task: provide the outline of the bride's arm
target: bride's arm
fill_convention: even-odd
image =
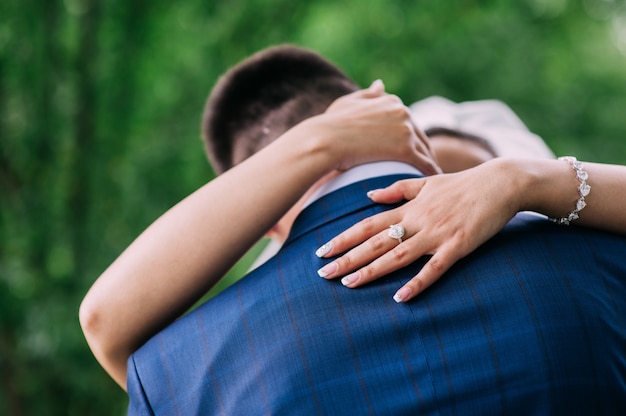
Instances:
[[[549,159],[513,159],[497,158],[471,169],[452,174],[400,181],[385,189],[373,191],[370,195],[375,202],[390,203],[408,200],[403,206],[364,220],[332,239],[324,256],[330,257],[345,253],[320,272],[326,278],[343,277],[342,281],[347,287],[354,288],[375,280],[414,261],[424,255],[433,255],[417,275],[398,290],[394,298],[402,303],[416,296],[432,284],[457,261],[471,252],[498,232],[520,210],[532,210],[554,218],[563,218],[573,211],[580,196],[578,188],[581,183],[570,163]],[[591,163],[583,163],[583,170],[589,175],[585,182],[591,187],[589,194],[585,196],[586,205],[573,223],[619,233],[626,235],[626,166]],[[400,224],[406,231],[401,244],[386,235],[390,224]]]
[[[428,145],[411,126],[410,115],[397,98],[384,94],[380,85],[338,99],[325,114],[310,119],[293,128],[264,149],[193,193],[169,210],[140,235],[96,281],[81,304],[80,321],[87,340],[96,358],[117,383],[125,387],[127,358],[143,343],[186,311],[232,267],[252,245],[258,241],[304,193],[317,180],[334,169],[345,169],[360,163],[383,159],[401,160],[431,172],[437,168],[428,157]]]

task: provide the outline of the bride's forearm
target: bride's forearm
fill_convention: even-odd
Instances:
[[[432,158],[427,140],[415,127],[408,110],[397,97],[385,94],[382,83],[374,83],[369,89],[361,90],[337,99],[324,114],[310,118],[291,129],[264,149],[195,192],[168,211],[137,238],[98,279],[87,294],[80,308],[80,321],[90,347],[102,365],[121,386],[125,385],[127,357],[150,337],[182,314],[229,270],[253,244],[277,222],[317,180],[335,169],[348,169],[358,164],[381,160],[395,160],[412,164],[426,173],[434,173],[440,170]]]
[[[563,218],[573,211],[580,196],[578,189],[581,183],[570,163],[562,160],[539,159],[519,161],[514,162],[522,169],[530,180],[525,181],[519,192],[523,199],[521,208],[540,212],[553,218]],[[581,225],[626,234],[626,176],[626,166],[592,163],[582,161],[582,170],[587,173],[588,177],[585,182],[590,186],[590,191],[584,198],[586,206],[578,212],[579,218],[572,221],[572,225]]]
[[[143,232],[97,280],[83,301],[80,312],[81,323],[87,339],[96,357],[107,371],[121,386],[125,386],[126,362],[129,355],[152,335],[182,314],[225,274],[301,196],[316,180],[332,169],[337,162],[331,159],[325,147],[327,141],[309,137],[312,132],[305,129],[294,129],[254,156],[196,191],[168,211]]]

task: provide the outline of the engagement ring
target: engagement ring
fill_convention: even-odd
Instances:
[[[399,224],[393,224],[395,225],[391,225],[389,230],[388,231],[388,235],[390,238],[397,239],[399,243],[402,243],[402,238],[405,234],[405,230],[403,226]]]

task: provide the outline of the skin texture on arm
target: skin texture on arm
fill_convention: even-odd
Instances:
[[[425,255],[433,255],[417,275],[398,290],[394,298],[398,302],[405,302],[416,296],[432,284],[457,261],[470,253],[502,229],[517,212],[527,210],[538,212],[554,218],[564,217],[573,209],[579,197],[577,190],[579,183],[571,166],[563,161],[548,159],[519,159],[497,158],[473,168],[453,174],[439,175],[427,178],[400,181],[387,188],[373,191],[368,194],[375,202],[390,203],[408,200],[403,206],[371,217],[353,226],[330,241],[331,250],[323,255],[329,257],[346,253],[322,268],[320,275],[328,279],[342,277],[342,283],[350,289],[370,282],[407,265]],[[580,213],[580,218],[573,223],[619,233],[626,235],[626,166],[584,163],[584,169],[590,174],[587,182],[591,187],[591,192],[586,198],[587,205]],[[386,235],[391,224],[401,224],[407,231],[401,244]]]
[[[359,164],[377,160],[397,160],[412,164],[429,173],[437,172],[438,168],[430,156],[427,142],[413,124],[407,109],[396,97],[385,94],[382,83],[375,83],[370,88],[340,98],[322,115],[309,119],[290,130],[264,149],[191,194],[160,217],[134,241],[96,281],[81,304],[80,321],[87,340],[96,358],[117,383],[124,388],[126,383],[126,364],[128,357],[148,339],[184,313],[234,265],[249,248],[261,238],[316,181],[335,169],[343,170]]]

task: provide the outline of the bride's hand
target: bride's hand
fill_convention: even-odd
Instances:
[[[319,276],[329,279],[342,277],[342,283],[351,289],[361,286],[410,264],[422,256],[432,255],[418,274],[397,291],[394,298],[397,302],[404,302],[412,298],[432,284],[457,261],[471,252],[499,231],[520,209],[522,203],[520,191],[525,185],[522,180],[517,180],[514,165],[495,159],[463,172],[399,181],[385,189],[373,190],[368,193],[371,199],[380,203],[394,203],[404,200],[410,201],[395,209],[378,214],[362,221],[335,237],[316,252],[321,257],[330,257],[345,253],[318,271]],[[390,225],[398,224],[405,232],[400,241],[389,235]]]
[[[375,81],[369,88],[341,97],[331,104],[325,113],[309,120],[323,130],[324,136],[334,139],[329,145],[328,153],[336,158],[336,169],[344,170],[363,163],[384,160],[392,160],[404,162],[413,165],[427,175],[442,173],[431,150],[429,140],[413,121],[409,110],[397,96],[385,93],[383,82]]]

